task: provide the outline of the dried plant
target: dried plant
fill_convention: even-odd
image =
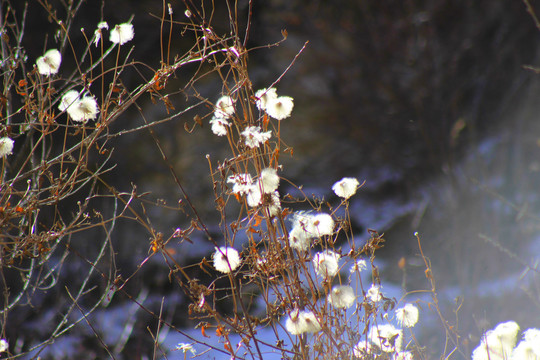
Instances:
[[[325,200],[305,193],[302,186],[290,182],[280,159],[294,155],[281,131],[294,116],[294,99],[278,92],[280,81],[301,58],[306,42],[290,60],[290,65],[270,83],[255,89],[249,74],[248,56],[257,49],[247,48],[253,5],[250,0],[240,16],[237,3],[227,3],[229,28],[224,36],[213,28],[213,8],[187,1],[177,15],[170,4],[163,4],[163,13],[156,17],[161,46],[160,65],[156,68],[133,59],[133,44],[139,33],[131,18],[120,24],[107,24],[107,19],[96,19],[96,29],[79,32],[73,24],[84,1],[62,2],[56,7],[42,0],[38,4],[58,31],[51,36],[41,56],[33,58],[25,52],[28,8],[37,4],[29,2],[18,12],[5,0],[0,17],[3,89],[1,103],[0,153],[1,159],[0,223],[1,233],[0,281],[3,291],[0,351],[11,357],[37,357],[54,342],[83,325],[96,337],[102,356],[121,358],[135,326],[128,322],[119,341],[112,343],[93,327],[92,314],[110,303],[117,293],[147,315],[145,326],[150,346],[140,352],[152,357],[178,357],[163,346],[163,334],[174,332],[185,338],[175,349],[185,357],[248,359],[428,359],[431,353],[419,344],[412,329],[422,318],[420,310],[431,309],[440,319],[447,342],[441,358],[449,358],[461,351],[456,307],[456,321],[448,322],[439,307],[434,277],[429,259],[423,254],[418,234],[419,256],[424,262],[428,288],[407,294],[408,304],[386,296],[376,263],[376,253],[384,244],[384,235],[370,229],[366,241],[359,239],[351,227],[349,201],[363,186],[356,178],[332,179],[335,196]],[[172,207],[148,192],[139,193],[137,187],[119,189],[110,181],[116,170],[113,144],[125,135],[149,134],[182,199]],[[208,164],[215,214],[210,225],[185,186],[159,131],[182,119],[186,133],[207,132],[227,148],[227,153],[200,155],[199,161]],[[201,336],[174,324],[163,311],[164,303],[157,308],[144,305],[149,290],[138,289],[133,279],[154,260],[166,264],[170,273],[159,274],[189,297],[188,317]],[[70,300],[58,308],[46,337],[36,342],[13,329],[13,313],[22,314],[37,303],[36,293],[55,292]],[[118,270],[118,222],[131,224],[147,241],[148,254],[129,275]],[[215,251],[193,264],[181,262],[173,249],[180,244],[197,247],[193,237],[206,242]],[[160,230],[150,208],[186,216],[176,229]],[[143,98],[163,107],[168,115],[158,120],[145,116]],[[171,40],[180,33],[193,44],[180,55],[172,56]],[[201,81],[213,81],[222,90],[210,98],[199,88]],[[188,105],[178,112],[170,97],[181,94]],[[124,119],[139,113],[142,124],[133,125]],[[75,271],[69,284],[58,280]],[[176,77],[187,79],[178,91]],[[408,300],[415,294],[429,294],[421,299]]]

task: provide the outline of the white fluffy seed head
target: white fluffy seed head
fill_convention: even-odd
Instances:
[[[371,289],[368,289],[366,296],[371,302],[376,303],[382,300],[382,295],[380,291],[380,286],[378,286],[374,284],[372,284],[370,288]]]
[[[492,330],[487,331],[482,337],[479,345],[474,350],[472,356],[472,360],[495,359],[505,359],[509,358],[516,343],[517,339],[517,334],[519,330],[518,324],[512,321],[500,323],[500,324]]]
[[[60,111],[64,111],[68,109],[69,107],[74,105],[76,101],[78,101],[79,96],[78,92],[74,90],[70,90],[65,93],[62,97],[60,103],[58,107]]]
[[[240,173],[242,174],[237,174],[229,176],[226,183],[233,183],[233,187],[232,192],[239,195],[243,195],[248,193],[251,186],[252,186],[253,182],[251,175],[248,173]]]
[[[0,339],[0,353],[8,351],[9,347],[9,343],[4,339]]]
[[[268,210],[268,215],[271,217],[277,216],[281,210],[281,205],[280,201],[279,194],[276,190],[271,193],[267,193],[263,195],[263,204]]]
[[[226,119],[222,118],[214,118],[209,121],[211,125],[211,130],[215,135],[220,136],[226,136],[227,134],[227,127],[231,125],[230,124]]]
[[[328,296],[328,302],[334,307],[339,309],[348,308],[354,304],[356,297],[354,291],[352,287],[348,285],[337,285],[332,288],[332,290]]]
[[[110,41],[116,44],[122,45],[130,41],[134,38],[134,29],[132,24],[126,23],[116,25],[111,31],[110,34]]]
[[[519,331],[519,326],[516,322],[512,321],[508,321],[499,324],[495,327],[494,332],[504,347],[512,349],[515,345],[517,341],[517,335]]]
[[[234,113],[235,112],[234,105],[234,100],[229,96],[223,96],[217,100],[215,107],[217,107],[216,108],[214,112],[214,116],[217,118],[227,118],[231,117]]]
[[[249,126],[241,132],[245,139],[244,144],[250,148],[256,148],[267,141],[271,138],[271,131],[262,132],[260,126]]]
[[[351,265],[350,272],[351,274],[357,272],[357,271],[360,272],[366,269],[367,269],[367,262],[365,259],[361,258],[358,258],[352,266]]]
[[[314,214],[300,211],[294,214],[293,221],[293,228],[297,228],[305,232],[305,237],[310,239],[332,234],[334,230],[335,223],[331,215],[324,213],[320,213]]]
[[[241,259],[239,253],[234,248],[228,247],[221,247],[216,249],[212,256],[215,269],[223,273],[229,273],[237,269],[241,263]]]
[[[400,326],[409,328],[415,326],[418,320],[419,314],[418,308],[412,304],[409,303],[402,307],[396,310],[396,315],[398,322]]]
[[[99,113],[99,108],[97,102],[95,98],[91,96],[85,96],[79,99],[79,93],[74,90],[70,90],[64,94],[62,98],[58,107],[60,111],[66,111],[69,115],[73,121],[80,122],[85,122],[89,120],[94,120]]]
[[[264,110],[265,112],[267,108],[267,104],[271,101],[277,98],[276,88],[265,89],[267,88],[259,90],[255,93],[256,103],[256,105],[259,110]]]
[[[68,108],[68,113],[74,121],[83,122],[90,120],[94,120],[99,112],[99,107],[98,109],[97,101],[91,96],[85,96],[78,101],[73,107]]]
[[[314,267],[317,274],[322,277],[332,277],[336,275],[339,269],[339,263],[340,255],[330,250],[325,250],[325,251],[314,254],[313,261]]]
[[[268,115],[275,119],[280,120],[287,118],[291,115],[294,105],[293,98],[286,96],[281,96],[270,100],[266,104],[266,111]]]
[[[324,213],[319,213],[312,217],[311,221],[313,228],[312,233],[318,237],[332,234],[334,229],[335,223],[331,215]]]
[[[359,182],[356,178],[346,177],[335,183],[332,187],[332,189],[336,195],[342,198],[347,199],[355,194],[359,186]]]
[[[291,247],[299,251],[304,251],[309,249],[310,245],[310,239],[305,231],[299,226],[295,226],[289,233],[289,243]]]
[[[540,359],[540,329],[534,328],[529,328],[524,332],[523,337],[523,341],[527,342],[530,346],[535,355]]]
[[[286,321],[286,327],[287,331],[293,335],[299,335],[305,333],[314,333],[320,331],[321,327],[320,321],[315,314],[311,311],[307,311],[296,309],[294,309],[289,315]]]
[[[315,333],[321,330],[321,325],[319,320],[315,314],[311,311],[304,311],[301,315],[306,325],[306,332],[311,333]]]
[[[298,228],[298,231],[302,230],[305,234],[305,237],[310,238],[314,237],[312,233],[313,232],[312,219],[312,215],[308,213],[303,211],[299,211],[294,214],[292,220],[293,224],[293,228]]]
[[[261,204],[263,197],[262,199],[263,194],[261,193],[260,188],[258,181],[248,187],[246,194],[246,198],[247,202],[250,207],[255,207]]]
[[[540,360],[540,330],[532,328],[534,329],[529,329],[524,332],[523,338],[519,343],[513,350],[512,353],[511,360]]]
[[[294,309],[289,315],[287,319],[286,320],[286,327],[287,331],[293,335],[298,335],[303,333],[303,328],[301,322],[301,320],[299,314],[300,313],[299,309]]]
[[[36,64],[38,71],[41,75],[49,76],[58,73],[59,68],[62,60],[61,55],[59,51],[55,49],[47,50],[44,55],[40,57],[36,60]]]
[[[375,325],[371,327],[370,331],[368,336],[372,343],[380,348],[384,352],[398,352],[402,350],[403,337],[401,329],[396,329],[393,325],[389,324],[384,324],[382,325]]]
[[[273,168],[266,168],[261,171],[260,176],[260,184],[262,188],[262,193],[270,193],[278,189],[280,180],[279,176],[277,174],[277,170]]]
[[[0,139],[0,158],[6,157],[8,155],[12,154],[12,151],[14,146],[14,142],[11,138],[7,137],[3,137],[1,138]]]

